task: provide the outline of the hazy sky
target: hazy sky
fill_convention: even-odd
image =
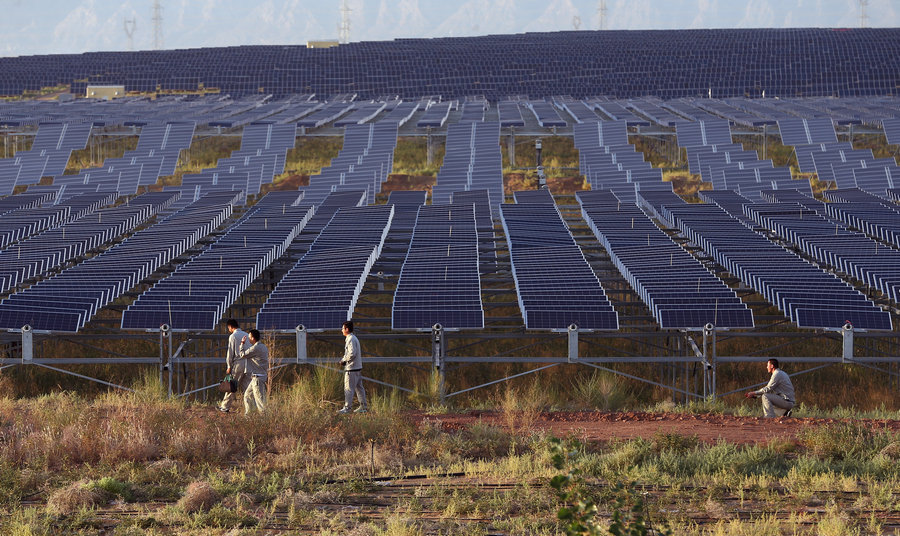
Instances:
[[[402,37],[440,37],[599,28],[599,0],[347,0],[350,10],[350,41],[387,40]],[[154,48],[153,0],[0,0],[0,56],[11,56]],[[309,40],[338,38],[342,0],[160,0],[163,49],[263,44],[304,44]],[[860,14],[857,0],[606,0],[606,28],[611,29],[644,29],[794,27],[859,27]],[[867,25],[874,27],[900,27],[900,0],[869,0]],[[131,40],[126,33],[125,19],[133,20]]]

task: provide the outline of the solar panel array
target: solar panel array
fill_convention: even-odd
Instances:
[[[792,252],[771,242],[762,235],[741,223],[716,205],[686,205],[664,207],[672,221],[689,239],[730,273],[761,294],[801,328],[841,328],[847,320],[860,329],[890,329],[890,314],[880,309],[841,279],[802,259]],[[701,190],[700,198],[715,203],[715,196]],[[745,216],[753,205],[748,200],[743,206]]]
[[[342,118],[334,122],[334,126],[339,128],[354,124],[361,124],[369,121],[373,119],[380,113],[385,110],[392,110],[398,104],[397,101],[386,102],[382,101],[371,101],[364,103],[355,103],[353,110],[348,114]]]
[[[283,255],[287,248],[312,216],[314,209],[311,205],[292,206],[268,201],[265,197],[255,205],[218,240],[139,296],[122,314],[122,329],[152,329],[167,323],[171,329],[197,331],[214,330],[226,311],[268,266]]]
[[[851,203],[823,203],[808,197],[802,205],[788,202],[754,205],[749,205],[744,209],[752,221],[771,230],[794,245],[822,266],[832,267],[881,292],[896,302],[900,288],[900,251],[884,245],[860,232],[851,231],[843,222],[851,220],[856,228],[866,228],[866,219],[879,220],[878,215],[893,221],[895,231],[900,230],[900,213],[880,204]],[[843,307],[858,309],[870,315],[873,308],[862,293],[848,295]],[[890,326],[890,315],[885,313],[887,318],[886,325]],[[869,229],[877,234],[880,229]]]
[[[736,29],[644,31],[577,31],[351,43],[328,49],[278,45],[129,52],[108,52],[3,58],[0,62],[0,95],[21,95],[23,91],[70,84],[74,93],[84,94],[88,85],[123,84],[127,92],[188,91],[217,88],[222,95],[279,95],[306,93],[325,95],[353,93],[366,99],[388,94],[409,97],[440,95],[460,98],[475,92],[493,100],[509,95],[530,95],[533,99],[556,95],[611,95],[622,98],[650,95],[666,98],[689,96],[761,96],[832,95],[836,96],[890,94],[898,77],[900,50],[897,28],[852,28],[839,31],[823,29]]]
[[[588,180],[593,190],[610,190],[620,199],[634,204],[636,191],[647,190],[672,191],[671,183],[662,181],[662,171],[658,168],[653,168],[650,162],[645,161],[643,153],[636,151],[634,146],[628,144],[626,121],[601,121],[576,124],[574,128],[575,147],[579,150],[579,169]]]
[[[192,232],[173,232],[175,227],[182,227],[185,222],[184,216],[177,216],[135,234],[105,251],[11,295],[0,303],[0,328],[13,329],[29,323],[34,329],[65,332],[77,332],[101,309],[135,286],[159,267],[180,254],[200,238],[195,226]],[[109,220],[116,216],[120,219],[128,213],[134,213],[134,219],[144,221],[170,204],[177,198],[177,193],[147,193],[132,200],[130,204],[95,212],[96,216],[106,213]],[[220,199],[216,199],[214,208],[207,207],[207,212],[219,213],[221,222],[226,211]],[[100,222],[92,221],[90,227],[100,230]],[[198,212],[191,212],[189,220],[197,220]],[[203,235],[213,229],[208,224]],[[119,214],[111,214],[119,208]]]
[[[11,159],[0,159],[0,196],[13,194],[16,186],[36,185],[42,177],[60,175],[64,172],[72,151],[86,147],[91,131],[91,123],[41,123],[30,150],[17,152]]]
[[[522,117],[518,102],[508,101],[502,101],[498,103],[498,112],[500,124],[502,128],[513,127],[524,127],[525,123]]]
[[[139,204],[134,206],[122,205],[89,211],[89,213],[18,241],[0,252],[0,292],[5,292],[30,279],[45,274],[70,260],[86,255],[138,226],[152,216],[156,210],[151,206]],[[115,194],[111,194],[100,200],[99,204],[108,205],[115,199]]]
[[[307,329],[337,329],[345,320],[350,320],[358,298],[371,268],[380,254],[393,217],[393,206],[387,205],[340,208],[318,235],[307,252],[276,286],[256,316],[257,329],[292,330],[301,324]]]
[[[487,189],[492,212],[497,211],[497,206],[503,202],[502,154],[499,144],[499,124],[495,122],[471,122],[451,125],[448,129],[445,154],[442,166],[438,172],[435,185],[432,190],[432,203],[437,204],[448,204],[454,192]]]
[[[819,181],[836,183],[837,188],[859,188],[869,192],[884,195],[888,189],[900,186],[900,170],[894,158],[875,158],[871,149],[860,150],[854,149],[850,143],[837,141],[831,117],[819,119],[779,119],[779,125],[785,145],[794,145],[799,169],[804,172],[815,172]],[[883,122],[886,134],[891,130],[890,120]]]
[[[782,119],[778,121],[778,125],[783,144],[792,146],[801,145],[807,145],[827,143],[836,143],[837,139],[832,120],[829,118],[822,118],[820,119]]]
[[[418,121],[416,125],[419,128],[436,128],[443,127],[448,119],[455,102],[429,102],[426,106],[426,111]]]
[[[216,190],[221,190],[241,192],[246,196],[258,195],[263,185],[272,183],[275,175],[283,173],[287,151],[294,147],[296,138],[296,124],[255,123],[245,126],[242,133],[241,149],[233,152],[230,157],[218,159],[216,167],[205,169],[199,173],[182,175],[182,185],[176,188],[201,193]]]
[[[551,103],[544,101],[526,101],[524,104],[534,115],[537,120],[539,125],[544,128],[566,127],[567,123],[560,116],[556,108]]]
[[[701,120],[692,122],[684,121],[680,121],[676,123],[676,132],[677,142],[679,147],[688,147],[726,145],[732,143],[731,131],[727,121],[719,120]]]
[[[661,230],[634,204],[623,202],[607,191],[583,191],[576,194],[582,209],[582,216],[597,238],[608,252],[612,261],[650,310],[662,329],[698,329],[708,324],[723,328],[753,328],[752,312],[731,289]]]
[[[419,207],[426,203],[427,191],[405,191],[395,190],[390,193],[386,204],[394,206],[394,213],[389,231],[378,263],[384,267],[386,272],[392,275],[399,275],[400,269],[407,253],[412,236]]]
[[[337,157],[331,160],[330,166],[322,169],[320,175],[312,175],[308,186],[303,189],[306,202],[319,203],[331,193],[344,190],[361,190],[365,191],[367,205],[374,203],[375,195],[381,191],[381,186],[387,179],[393,168],[393,153],[397,143],[398,124],[392,122],[379,122],[372,124],[350,125],[345,128],[343,147]]]
[[[399,277],[392,307],[392,328],[396,330],[429,330],[436,324],[440,324],[446,329],[479,329],[484,327],[484,314],[481,298],[478,243],[474,204],[435,204],[420,206],[411,243]]]
[[[527,329],[564,329],[573,324],[584,330],[618,330],[618,316],[609,301],[599,280],[566,226],[555,204],[551,202],[521,203],[517,197],[517,204],[502,204],[501,219],[509,246],[512,271],[516,286],[519,307]]]
[[[881,121],[882,125],[888,144],[895,145],[900,145],[900,117],[892,117],[888,118],[883,118]]]
[[[497,257],[495,247],[492,213],[489,190],[483,189],[457,192],[451,194],[451,204],[472,204],[475,210],[476,228],[480,250],[479,257],[482,268],[482,273],[495,270]]]

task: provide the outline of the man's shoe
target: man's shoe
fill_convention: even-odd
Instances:
[[[216,406],[216,409],[220,412],[225,413],[229,413],[229,409],[225,408],[221,406]]]
[[[367,408],[363,407],[359,407],[353,412],[356,413],[367,413]]]
[[[349,414],[350,412],[350,408],[345,407],[343,408],[336,413],[340,414]]]
[[[792,413],[792,408],[785,412],[784,417],[791,417]]]

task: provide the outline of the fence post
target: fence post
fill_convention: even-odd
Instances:
[[[295,330],[296,334],[296,340],[297,362],[299,364],[305,364],[308,362],[307,347],[307,333],[303,324],[296,326]]]
[[[171,344],[170,329],[168,324],[164,324],[160,326],[160,359],[162,364],[162,362],[165,357],[165,362],[160,373],[162,377],[162,370],[168,370],[168,397],[171,398],[173,394],[172,384],[173,378],[173,370]],[[168,340],[168,356],[165,355],[165,347]]]
[[[853,360],[854,348],[854,330],[852,325],[848,320],[843,326],[841,331],[843,339],[842,363],[846,363]]]
[[[23,364],[31,364],[33,360],[33,333],[30,325],[27,324],[21,327],[22,339],[22,356]]]
[[[432,327],[432,347],[433,367],[439,376],[439,393],[441,405],[445,403],[445,380],[444,361],[446,349],[446,344],[442,325],[438,323]]]
[[[579,351],[578,347],[579,339],[579,334],[578,325],[574,324],[569,325],[567,330],[568,340],[568,362],[571,363],[577,362],[579,358]]]

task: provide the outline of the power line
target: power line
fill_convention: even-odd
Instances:
[[[153,11],[154,41],[154,50],[160,50],[163,48],[162,18],[162,8],[160,0],[154,0]]]
[[[608,12],[606,2],[606,0],[600,0],[598,8],[599,20],[599,30],[607,30],[607,16]]]
[[[350,8],[347,0],[343,0],[341,8],[341,24],[339,28],[339,39],[340,43],[345,44],[349,42],[350,36],[350,14],[352,10]]]
[[[127,36],[129,45],[128,46],[128,51],[134,51],[134,46],[133,37],[136,27],[136,18],[129,19],[125,18],[123,22],[124,30]]]

